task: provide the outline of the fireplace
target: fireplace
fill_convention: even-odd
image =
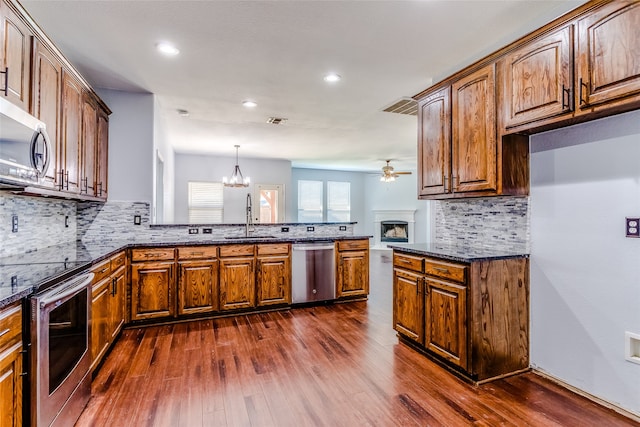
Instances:
[[[408,221],[388,220],[390,221],[381,221],[380,238],[381,242],[391,242],[408,243],[409,240],[408,235]]]

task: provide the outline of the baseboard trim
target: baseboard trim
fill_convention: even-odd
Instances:
[[[562,380],[544,371],[537,368],[532,368],[533,373],[551,381],[562,387],[567,389],[598,404],[614,411],[636,422],[640,422],[640,414],[630,411],[604,399],[600,398],[569,384]]]

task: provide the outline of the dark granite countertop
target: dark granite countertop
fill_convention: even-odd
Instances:
[[[475,246],[460,244],[450,244],[434,242],[428,243],[404,244],[389,244],[388,247],[400,252],[418,255],[429,256],[460,262],[468,263],[477,261],[494,260],[513,258],[529,258],[529,253],[524,245],[520,246],[491,247]]]
[[[326,241],[368,239],[372,236],[326,236],[304,237],[256,237],[249,238],[221,238],[195,241],[184,239],[177,239],[158,241],[103,241],[87,242],[73,241],[20,254],[0,258],[0,308],[19,300],[37,291],[86,270],[90,266],[107,258],[124,249],[141,247],[191,246],[269,243],[300,243],[316,241]]]
[[[164,223],[162,224],[150,224],[149,228],[182,228],[186,227],[199,228],[209,228],[235,226],[245,226],[245,223],[226,223],[204,224],[201,223],[197,224],[178,224]],[[252,227],[264,227],[293,226],[336,225],[353,225],[358,223],[356,222],[311,222],[307,223],[301,222],[291,222],[289,223],[263,224],[252,224]]]

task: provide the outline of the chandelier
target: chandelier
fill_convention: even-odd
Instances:
[[[233,173],[229,179],[225,175],[222,179],[223,185],[227,187],[248,187],[250,182],[250,178],[248,177],[244,178],[238,163],[238,153],[239,145],[233,145],[236,149],[236,162]]]

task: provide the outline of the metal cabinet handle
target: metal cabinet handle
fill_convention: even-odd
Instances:
[[[82,182],[81,193],[88,194],[88,177],[84,177],[82,180]]]
[[[571,88],[566,88],[564,84],[562,86],[562,110],[569,109],[571,109]]]
[[[69,171],[66,171],[65,174],[65,189],[68,190],[69,188]]]
[[[8,97],[8,66],[7,68],[6,66],[4,71],[0,71],[0,74],[4,74],[4,88],[3,90],[5,98],[7,95]]]
[[[0,332],[0,337],[1,337],[8,333],[11,330],[8,328]]]
[[[445,273],[450,273],[450,271],[448,269],[444,268],[437,267],[433,267],[434,270]]]
[[[62,169],[57,173],[60,175],[59,190],[63,190],[64,188],[64,169]]]
[[[579,81],[579,87],[580,85],[579,94],[579,99],[580,105],[582,105],[586,104],[586,100],[583,97],[583,89],[584,87],[587,91],[588,89],[588,85],[585,83],[584,83],[582,78],[580,78]]]
[[[98,194],[100,195],[98,196],[102,196],[102,191],[103,193],[102,186],[102,182],[101,182],[96,185]]]
[[[117,278],[115,277],[113,278],[112,279],[112,296],[115,296],[117,293]]]
[[[203,256],[204,254],[204,252],[191,252],[190,255],[195,256]]]

